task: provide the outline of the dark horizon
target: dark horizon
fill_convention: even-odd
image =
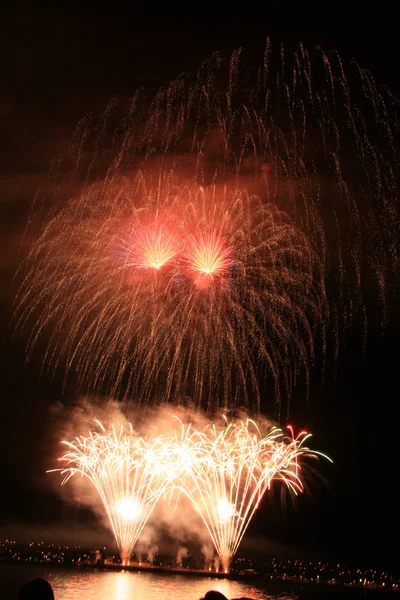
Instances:
[[[317,18],[298,20],[296,32],[282,30],[286,21],[285,10],[274,9],[256,23],[195,24],[164,17],[158,24],[148,17],[134,23],[116,11],[75,10],[70,7],[34,7],[19,2],[2,24],[1,44],[6,86],[0,100],[3,141],[0,150],[2,161],[2,201],[0,205],[2,230],[1,277],[1,381],[3,398],[0,407],[2,430],[0,437],[2,491],[0,498],[0,530],[12,537],[14,525],[57,530],[69,507],[43,473],[53,464],[47,450],[55,445],[54,417],[81,395],[70,383],[63,394],[61,377],[41,372],[41,353],[35,352],[29,364],[25,365],[26,332],[13,336],[12,324],[15,273],[25,250],[22,239],[34,194],[44,181],[52,160],[71,136],[77,122],[89,112],[101,110],[113,96],[129,96],[141,85],[154,91],[185,71],[193,71],[217,49],[227,54],[241,45],[249,57],[262,56],[266,37],[293,49],[301,40],[306,47],[336,48],[347,62],[353,57],[373,73],[374,77],[398,94],[398,41],[389,34],[392,15],[363,14],[365,25],[346,34],[326,31]],[[400,498],[396,483],[399,456],[397,425],[400,414],[396,398],[400,380],[398,361],[399,308],[397,298],[389,307],[388,325],[381,327],[379,311],[371,315],[365,357],[356,326],[344,336],[337,365],[327,370],[323,387],[319,369],[312,370],[309,397],[306,401],[304,381],[295,389],[288,419],[298,428],[305,427],[314,433],[313,446],[334,458],[334,465],[321,463],[320,470],[328,485],[317,481],[312,489],[314,498],[301,497],[296,508],[288,504],[286,512],[280,507],[278,494],[263,503],[248,530],[249,540],[260,534],[279,546],[299,548],[299,552],[334,556],[355,562],[395,566],[400,558],[400,549],[392,547],[400,532],[398,510]],[[265,401],[261,411],[268,416],[273,412],[273,402]],[[86,514],[88,528],[95,529],[95,519]]]

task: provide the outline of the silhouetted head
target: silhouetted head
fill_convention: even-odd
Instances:
[[[220,592],[213,590],[211,590],[207,592],[202,600],[228,600],[226,596]]]
[[[26,583],[22,586],[18,595],[17,600],[54,600],[54,596],[52,588],[50,584],[45,580],[41,578],[36,578]]]

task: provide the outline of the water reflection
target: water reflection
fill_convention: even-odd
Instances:
[[[158,574],[123,572],[80,572],[74,573],[58,573],[51,576],[51,571],[48,575],[55,592],[56,600],[118,600],[147,600],[151,599],[164,600],[173,598],[177,600],[189,599],[198,600],[210,589],[215,589],[221,592],[229,598],[245,596],[260,600],[265,600],[269,596],[261,591],[241,583],[225,580],[203,578],[187,577],[177,575],[171,576]]]
[[[265,600],[273,597],[255,586],[241,582],[199,577],[192,577],[123,571],[119,572],[82,570],[26,568],[22,567],[10,567],[14,572],[7,573],[19,585],[28,580],[38,576],[45,577],[53,587],[56,600],[171,600],[199,600],[208,590],[213,589],[220,591],[228,598],[239,598],[244,596],[256,600]],[[281,595],[280,599],[294,600],[298,596],[294,595]],[[16,596],[7,594],[4,598],[12,600]]]

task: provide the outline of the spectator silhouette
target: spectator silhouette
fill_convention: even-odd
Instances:
[[[40,578],[36,578],[26,583],[22,586],[18,595],[17,600],[54,600],[54,595],[53,590],[50,584],[44,579]]]
[[[213,590],[211,590],[207,592],[202,600],[228,600],[226,596],[220,592]]]

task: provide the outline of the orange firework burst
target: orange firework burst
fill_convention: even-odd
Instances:
[[[283,211],[242,189],[228,186],[204,188],[191,181],[180,187],[170,176],[160,188],[145,187],[146,179],[141,175],[128,185],[122,182],[105,193],[104,186],[88,188],[74,203],[66,205],[61,215],[47,224],[30,257],[42,266],[27,273],[21,305],[23,319],[28,317],[32,308],[47,306],[47,312],[37,311],[32,337],[32,343],[50,324],[58,334],[51,337],[48,360],[58,362],[60,352],[65,355],[68,369],[73,367],[81,382],[100,389],[106,379],[112,383],[112,395],[119,394],[124,380],[124,396],[133,394],[145,401],[163,394],[163,400],[188,395],[199,405],[203,403],[211,407],[216,399],[226,407],[230,401],[259,403],[259,376],[269,372],[279,397],[281,380],[291,386],[301,366],[307,371],[314,351],[313,328],[319,324],[325,310],[325,293],[322,264],[310,241]],[[91,206],[90,218],[78,220],[78,215]],[[99,190],[103,201],[98,201]]]
[[[200,231],[195,235],[190,236],[187,245],[185,255],[189,268],[193,274],[195,284],[200,288],[207,287],[210,283],[216,279],[220,279],[228,273],[229,268],[233,262],[232,257],[232,247],[226,246],[226,240],[215,231],[207,232]]]
[[[123,246],[127,256],[125,266],[130,267],[135,267],[139,269],[151,269],[158,270],[171,261],[176,256],[178,249],[177,243],[173,235],[160,226],[154,225],[146,229],[136,230],[132,236],[132,239],[129,245],[126,244]]]

